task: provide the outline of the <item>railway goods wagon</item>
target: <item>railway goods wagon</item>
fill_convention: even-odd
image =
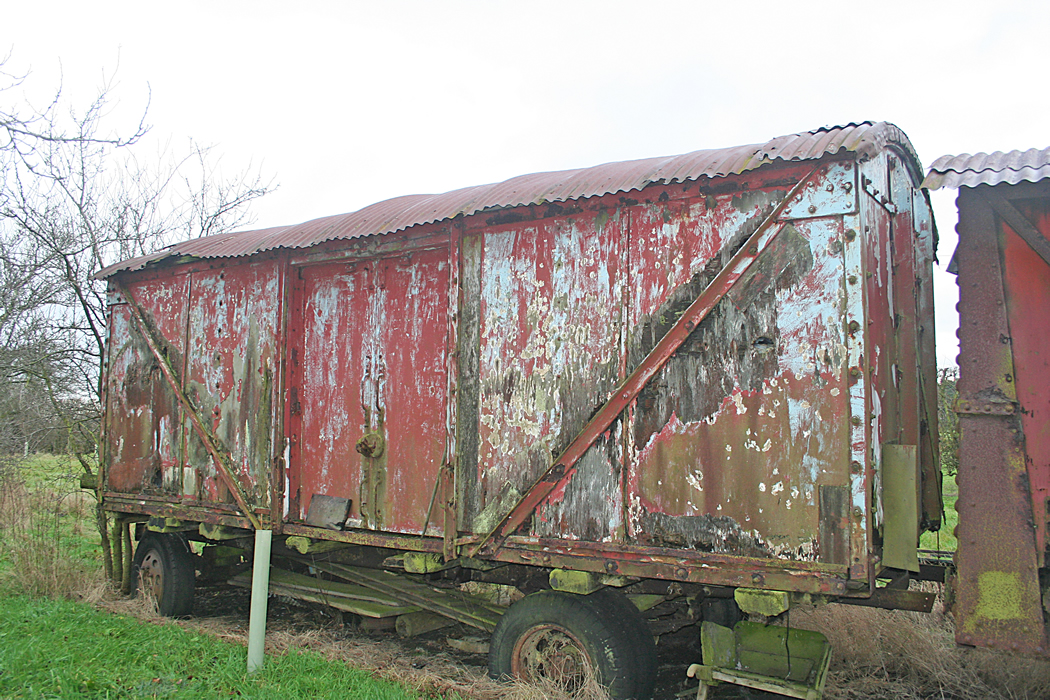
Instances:
[[[166,612],[182,615],[191,609],[193,570],[224,562],[260,528],[275,533],[273,586],[286,592],[325,588],[325,598],[368,617],[438,615],[493,633],[489,654],[493,675],[572,675],[589,664],[617,697],[645,696],[652,688],[653,632],[703,622],[728,624],[739,610],[774,615],[801,599],[855,600],[893,607],[922,607],[901,583],[921,574],[917,537],[941,522],[931,270],[936,236],[919,160],[904,133],[891,124],[866,122],[779,137],[766,143],[533,175],[437,195],[406,196],[304,224],[197,239],[100,271],[109,286],[100,503],[140,537],[135,563],[158,585]],[[496,586],[508,607],[469,595]]]

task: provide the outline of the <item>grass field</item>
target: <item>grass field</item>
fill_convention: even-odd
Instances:
[[[418,697],[401,686],[372,678],[368,672],[349,668],[308,651],[296,651],[269,658],[262,671],[250,676],[245,673],[245,648],[171,624],[145,624],[139,619],[102,612],[80,602],[15,596],[0,597],[0,698],[217,698],[238,696],[256,698],[356,698],[380,700],[397,700]]]
[[[170,623],[150,624],[129,615],[116,615],[83,602],[69,600],[103,590],[99,536],[94,520],[94,500],[78,487],[80,466],[73,458],[40,454],[25,460],[7,460],[0,482],[0,698],[200,698],[241,697],[264,698],[356,698],[395,699],[420,697],[400,684],[373,678],[369,671],[356,670],[307,650],[296,649],[269,657],[261,673],[247,676],[244,646]]]

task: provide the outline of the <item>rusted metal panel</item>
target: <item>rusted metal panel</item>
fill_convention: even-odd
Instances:
[[[472,532],[488,531],[512,508],[588,420],[591,414],[609,395],[619,378],[620,322],[610,301],[621,299],[624,279],[620,264],[623,227],[616,212],[586,212],[566,220],[544,221],[486,231],[480,249],[480,297],[466,302],[479,304],[479,360],[477,509],[470,524]],[[581,464],[582,480],[547,503],[534,526],[544,533],[570,531],[585,539],[602,540],[622,529],[619,444],[611,437],[589,449]]]
[[[962,643],[1047,654],[1048,634],[1041,597],[1039,567],[1045,563],[1046,531],[1046,497],[1050,468],[1045,413],[1050,404],[1045,351],[1049,339],[1045,324],[1031,322],[1046,317],[1050,302],[1050,269],[1037,253],[1007,225],[997,218],[991,201],[981,195],[988,186],[960,189],[958,265],[960,292],[959,467],[957,579],[957,639]],[[1050,187],[1043,183],[1006,194],[1036,196],[1036,201],[1018,203],[1044,237],[1050,230],[1048,211]]]
[[[921,187],[933,190],[943,187],[975,187],[979,185],[1016,184],[1023,182],[1037,182],[1050,177],[1050,148],[1034,149],[1004,152],[996,151],[991,154],[982,153],[943,156],[934,161]]]
[[[290,330],[293,345],[289,389],[294,449],[289,466],[289,517],[297,521],[305,515],[314,494],[351,500],[349,525],[393,532],[421,532],[448,441],[446,421],[447,364],[446,353],[449,261],[447,247],[367,261],[300,267],[302,290],[296,303],[297,317]]]
[[[652,184],[685,182],[705,178],[719,178],[745,173],[773,163],[812,160],[846,151],[862,161],[893,145],[906,153],[909,164],[919,163],[906,137],[899,128],[886,122],[861,122],[777,137],[767,143],[697,151],[685,155],[611,163],[584,169],[519,176],[501,183],[466,188],[438,195],[410,195],[380,202],[350,214],[330,216],[296,225],[220,235],[178,243],[157,253],[109,266],[96,274],[101,279],[121,271],[136,270],[154,262],[186,256],[202,258],[233,258],[281,248],[307,248],[324,242],[397,232],[411,227],[508,208],[570,201],[641,190]]]
[[[251,245],[287,249],[214,264],[196,260],[120,274],[130,284],[159,289],[182,277],[183,309],[163,331],[179,343],[187,393],[232,455],[240,482],[258,510],[277,508],[288,534],[456,555],[478,549],[497,523],[502,546],[485,551],[498,560],[686,581],[854,595],[867,595],[879,566],[880,448],[885,441],[917,442],[920,382],[899,380],[900,365],[920,362],[919,337],[932,309],[915,301],[915,277],[929,276],[931,245],[914,246],[904,264],[896,263],[894,245],[917,236],[912,200],[917,165],[901,134],[886,124],[812,131],[752,146],[523,178],[443,196],[443,210],[414,197],[395,200],[349,215],[266,232]],[[170,439],[181,450],[174,462],[193,468],[148,505],[156,512],[168,497],[236,517],[197,440],[176,417]],[[306,521],[315,496],[349,502],[345,521],[312,528]],[[251,238],[233,237],[165,253],[230,256]],[[569,451],[573,463],[532,501],[522,496]],[[124,510],[142,488],[110,488],[115,508]],[[893,296],[913,295],[899,315]],[[121,335],[118,303],[111,331]],[[900,172],[890,175],[891,150]]]
[[[184,270],[180,274],[154,276],[128,282],[124,288],[141,312],[145,325],[168,363],[166,369],[149,349],[150,343],[123,294],[114,291],[110,307],[107,427],[109,487],[119,492],[164,494],[176,500],[223,503],[235,500],[221,477],[214,456],[191,425],[191,419],[179,405],[181,392],[226,453],[252,509],[268,505],[272,429],[276,307],[279,288],[275,262],[245,264],[230,270]],[[144,396],[144,382],[148,382],[149,396]],[[129,456],[129,450],[138,450],[138,456]]]
[[[250,493],[255,507],[269,507],[269,472],[272,455],[272,428],[278,409],[275,405],[275,380],[277,376],[277,340],[280,298],[278,266],[275,260],[192,272],[187,333],[187,351],[185,361],[185,389],[200,414],[210,422],[209,426],[229,452],[242,489]],[[185,453],[182,492],[204,501],[228,502],[231,496],[218,474],[199,437],[185,428]]]
[[[108,464],[106,488],[123,492],[168,493],[178,498],[183,494],[180,487],[182,455],[181,409],[145,339],[138,329],[125,299],[120,294],[110,293],[108,311],[106,432]],[[169,358],[177,362],[184,354],[186,310],[190,275],[182,274],[127,285],[156,329],[168,339]]]
[[[359,396],[344,396],[350,392],[360,393],[370,367],[361,340],[367,336],[368,296],[372,267],[369,263],[339,264],[302,268],[296,272],[297,296],[293,298],[289,335],[290,340],[288,390],[290,450],[288,464],[285,516],[293,521],[302,520],[308,512],[313,494],[351,498],[351,517],[364,523],[361,505],[362,456],[354,447],[370,426],[371,416],[366,416],[364,403]],[[342,308],[360,310],[356,313],[339,313]]]
[[[899,352],[896,323],[899,313],[899,301],[896,297],[895,266],[892,233],[897,210],[890,200],[889,154],[884,153],[861,167],[859,174],[861,219],[859,223],[858,240],[863,241],[861,283],[864,287],[864,307],[860,322],[864,325],[851,333],[851,340],[863,348],[857,369],[856,384],[864,387],[865,403],[863,413],[854,413],[850,418],[854,426],[863,426],[866,451],[857,460],[866,474],[865,495],[868,501],[864,517],[871,520],[864,527],[857,527],[859,499],[855,488],[854,518],[855,534],[864,534],[865,542],[854,540],[852,577],[860,579],[862,571],[867,570],[871,587],[878,568],[867,563],[879,554],[876,542],[881,536],[884,522],[882,445],[891,441],[898,441],[900,433],[900,396],[895,375]]]
[[[1047,567],[1050,548],[1050,423],[1050,387],[1046,379],[1050,376],[1050,333],[1045,323],[1035,320],[1050,317],[1050,266],[1008,224],[1004,224],[1003,261],[1014,364],[1017,399],[1021,407],[1021,419],[1025,440],[1026,465],[1029,478],[1038,563],[1041,568]],[[1046,187],[1042,198],[1017,200],[1016,205],[1020,213],[1050,243],[1050,187]]]
[[[203,444],[222,483],[228,489],[234,501],[256,529],[261,528],[261,522],[256,516],[253,505],[254,499],[249,499],[239,481],[230,457],[230,453],[207,425],[196,406],[187,396],[182,383],[182,377],[177,368],[177,359],[173,363],[167,341],[146,318],[144,313],[132,294],[118,284],[117,288],[125,297],[138,331],[146,342],[170,390],[177,398],[181,409],[193,431]]]
[[[741,281],[692,335],[687,346],[666,366],[655,383],[640,396],[633,417],[630,497],[632,534],[649,543],[799,560],[819,558],[820,484],[846,484],[846,426],[847,422],[840,224],[833,218],[796,221],[790,235],[777,240],[755,275]],[[749,187],[746,194],[725,199],[709,209],[714,222],[694,215],[698,228],[671,233],[680,244],[650,245],[642,235],[637,245],[692,262],[685,269],[665,271],[639,254],[634,277],[642,289],[655,287],[647,281],[668,276],[667,294],[635,304],[634,315],[642,328],[676,312],[676,291],[720,266],[721,251],[738,243],[739,237],[783,191]],[[720,245],[705,254],[679,250],[682,245]],[[828,183],[823,172],[812,189],[825,192]],[[856,196],[840,187],[833,193],[848,200]],[[645,332],[634,337],[644,348]]]

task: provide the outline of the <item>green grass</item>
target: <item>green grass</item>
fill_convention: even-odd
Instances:
[[[267,657],[263,670],[250,676],[246,672],[246,648],[211,636],[187,630],[174,623],[155,624],[98,610],[87,604],[69,600],[101,567],[99,536],[94,519],[94,500],[84,496],[78,486],[81,467],[76,460],[62,456],[37,455],[15,461],[17,471],[9,471],[0,478],[0,698],[175,698],[349,698],[396,700],[420,696],[393,682],[374,679],[370,672],[353,669],[308,650]]]
[[[944,520],[939,532],[931,533],[923,533],[920,538],[920,549],[950,551],[955,551],[957,547],[957,540],[954,533],[958,522],[958,513],[956,509],[956,503],[958,496],[958,489],[955,477],[945,474],[943,480]]]
[[[87,604],[22,596],[0,597],[0,698],[174,698],[178,699],[235,697],[287,699],[308,698],[352,698],[386,700],[419,697],[399,685],[374,679],[368,672],[351,669],[308,651],[267,658],[263,670],[250,676],[246,672],[246,649],[172,624],[148,624],[136,619],[98,611]]]

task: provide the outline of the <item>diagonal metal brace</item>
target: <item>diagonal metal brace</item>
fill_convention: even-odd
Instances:
[[[614,421],[672,356],[693,331],[714,308],[776,237],[788,224],[773,228],[784,210],[802,191],[822,166],[818,166],[795,185],[743,244],[736,253],[629,376],[624,381],[578,435],[492,531],[474,546],[469,556],[474,557],[480,553],[490,556],[499,550],[506,538],[525,522],[542,502],[571,479],[576,470],[575,466],[599,436],[606,432]]]
[[[205,424],[182,388],[179,380],[166,355],[160,348],[163,338],[158,331],[147,322],[143,311],[129,290],[114,280],[115,289],[126,299],[133,318],[173,392],[186,412],[196,432],[215,462],[219,475],[230,490],[238,506],[249,520],[255,529],[263,529],[261,522],[248,504],[248,499],[241,486],[233,475],[233,470],[226,452],[221,448],[218,440]]]
[[[992,188],[981,188],[978,193],[998,215],[1042,258],[1044,262],[1050,265],[1050,242],[1029,219],[1023,215],[1010,201]]]

